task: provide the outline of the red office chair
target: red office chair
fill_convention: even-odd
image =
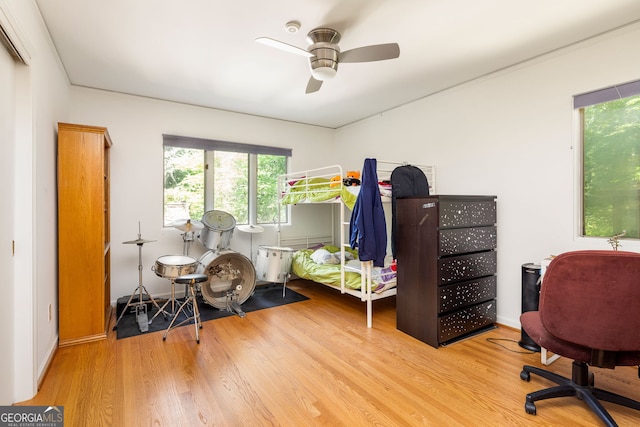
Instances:
[[[524,366],[520,378],[529,382],[531,372],[560,385],[527,394],[525,408],[527,413],[536,415],[535,401],[557,397],[574,396],[586,402],[607,426],[618,426],[599,400],[610,402],[640,410],[640,402],[594,387],[594,375],[589,372],[588,365],[612,369],[618,366],[640,366],[640,254],[620,251],[576,251],[562,254],[553,259],[545,273],[540,295],[539,310],[523,313],[520,318],[522,326],[531,339],[545,349],[573,360],[571,380],[534,366]]]

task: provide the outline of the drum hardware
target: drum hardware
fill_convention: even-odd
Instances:
[[[252,262],[254,261],[253,254],[253,234],[258,233],[262,233],[264,230],[264,228],[260,226],[249,224],[247,225],[241,225],[237,227],[240,231],[251,234],[250,235],[250,257],[249,257]]]
[[[181,219],[173,222],[171,225],[175,228],[184,232],[181,233],[183,240],[183,255],[189,255],[190,246],[195,239],[197,234],[204,228],[204,224],[198,220],[186,219]],[[186,286],[185,289],[186,292]]]
[[[239,315],[239,317],[243,318],[246,317],[246,313],[242,310],[240,306],[234,298],[237,294],[233,293],[234,294],[230,296],[228,293],[227,304],[227,311],[234,312]]]
[[[269,246],[258,246],[258,255],[256,265],[256,274],[258,279],[267,281],[273,283],[283,283],[283,298],[285,297],[286,291],[286,284],[290,276],[290,272],[294,249],[285,247]]]
[[[208,249],[218,252],[224,251],[229,248],[231,239],[236,223],[235,218],[227,212],[216,210],[211,210],[204,213],[202,219],[204,226],[200,234],[199,238],[203,246]]]
[[[207,281],[208,277],[205,275],[196,273],[194,274],[189,274],[177,277],[173,280],[178,283],[187,285],[189,289],[188,295],[185,295],[185,303],[181,305],[165,332],[163,336],[163,341],[165,341],[169,331],[182,325],[192,320],[194,320],[196,340],[198,344],[200,343],[199,331],[202,327],[202,323],[200,314],[196,299],[195,284]],[[174,326],[176,320],[181,312],[185,313],[186,319]],[[188,316],[185,310],[186,305],[193,307],[192,316]]]
[[[135,310],[136,310],[136,320],[138,324],[139,328],[141,332],[147,332],[149,329],[149,322],[146,305],[138,305]]]
[[[164,255],[157,259],[152,269],[159,277],[170,279],[171,283],[171,295],[154,315],[149,322],[150,324],[161,312],[165,318],[168,316],[175,316],[176,312],[176,306],[180,307],[181,303],[175,296],[175,280],[179,277],[194,273],[198,264],[197,260],[189,256],[177,255]],[[171,309],[170,313],[165,309],[170,305]],[[187,298],[185,293],[185,299]]]
[[[238,284],[234,288],[233,283],[230,288],[222,291],[213,291],[209,293],[209,297],[220,298],[225,298],[225,309],[230,312],[234,312],[242,318],[246,317],[246,313],[242,310],[238,302],[239,292],[242,291],[242,285]]]
[[[142,248],[145,243],[155,242],[155,240],[146,240],[141,238],[140,225],[139,221],[139,229],[138,238],[135,240],[122,242],[125,244],[136,244],[138,247],[138,257],[139,261],[138,265],[139,279],[139,283],[135,290],[132,293],[126,305],[122,311],[115,324],[112,330],[116,330],[119,322],[127,311],[128,307],[135,307],[136,318],[140,332],[147,332],[149,323],[146,306],[146,303],[149,301],[158,308],[160,313],[160,306],[152,296],[148,292],[143,284],[142,277],[143,266],[142,265]],[[132,302],[135,295],[138,294],[138,298],[137,302]],[[144,301],[144,295],[148,296],[148,301]]]
[[[176,312],[176,304],[180,305],[180,301],[175,298],[175,284],[173,279],[171,279],[171,295],[163,304],[148,322],[151,324],[159,314],[162,314],[165,320],[169,317],[173,317]],[[167,311],[167,306],[171,303],[171,311]]]

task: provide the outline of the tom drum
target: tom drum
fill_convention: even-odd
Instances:
[[[200,242],[207,248],[216,251],[222,251],[229,248],[231,239],[236,223],[235,218],[230,214],[226,212],[218,210],[212,210],[204,213],[201,221],[204,226],[200,233]]]
[[[195,272],[198,266],[198,262],[196,259],[189,256],[181,255],[166,255],[158,258],[155,263],[152,269],[158,276],[165,278],[174,279],[182,275],[191,274]]]
[[[258,280],[263,280],[275,283],[286,283],[288,277],[290,272],[294,249],[284,247],[266,246],[259,246],[257,255],[256,272]]]
[[[205,303],[220,309],[226,309],[228,306],[228,295],[234,295],[235,300],[238,304],[242,304],[253,294],[256,284],[256,276],[254,266],[248,258],[241,254],[231,251],[218,252],[208,251],[199,258],[197,273],[207,274],[208,280],[201,284],[201,291]]]

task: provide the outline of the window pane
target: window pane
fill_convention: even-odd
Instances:
[[[169,226],[175,219],[201,219],[204,208],[204,151],[197,149],[189,149],[177,147],[164,146],[164,225]]]
[[[584,236],[610,237],[626,230],[625,237],[640,238],[640,96],[626,98],[583,108],[583,150],[584,154],[583,165],[583,212]]]
[[[214,209],[224,211],[232,215],[239,224],[248,224],[248,187],[249,183],[248,176],[249,155],[245,153],[226,152],[217,150],[214,154],[214,161],[213,176],[214,174],[213,203]]]
[[[286,173],[286,157],[274,155],[258,155],[257,158],[257,221],[258,224],[275,224],[278,220],[278,205],[279,201],[277,195],[277,176]],[[281,222],[287,222],[288,209],[284,206],[280,211],[280,218]]]
[[[277,176],[286,172],[288,157],[291,153],[291,149],[285,149],[202,139],[163,135],[164,159],[164,225],[169,227],[174,220],[189,218],[200,221],[205,211],[213,209],[225,211],[234,216],[238,224],[247,224],[251,221],[266,224],[272,224],[278,220]],[[281,215],[283,221],[288,221],[288,209],[283,209]]]

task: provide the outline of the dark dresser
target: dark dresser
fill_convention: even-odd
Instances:
[[[497,217],[495,196],[476,196],[436,195],[425,197],[413,197],[397,199],[396,212],[397,233],[395,242],[397,259],[397,328],[402,331],[434,347],[440,346],[492,327],[496,320],[496,277]]]

